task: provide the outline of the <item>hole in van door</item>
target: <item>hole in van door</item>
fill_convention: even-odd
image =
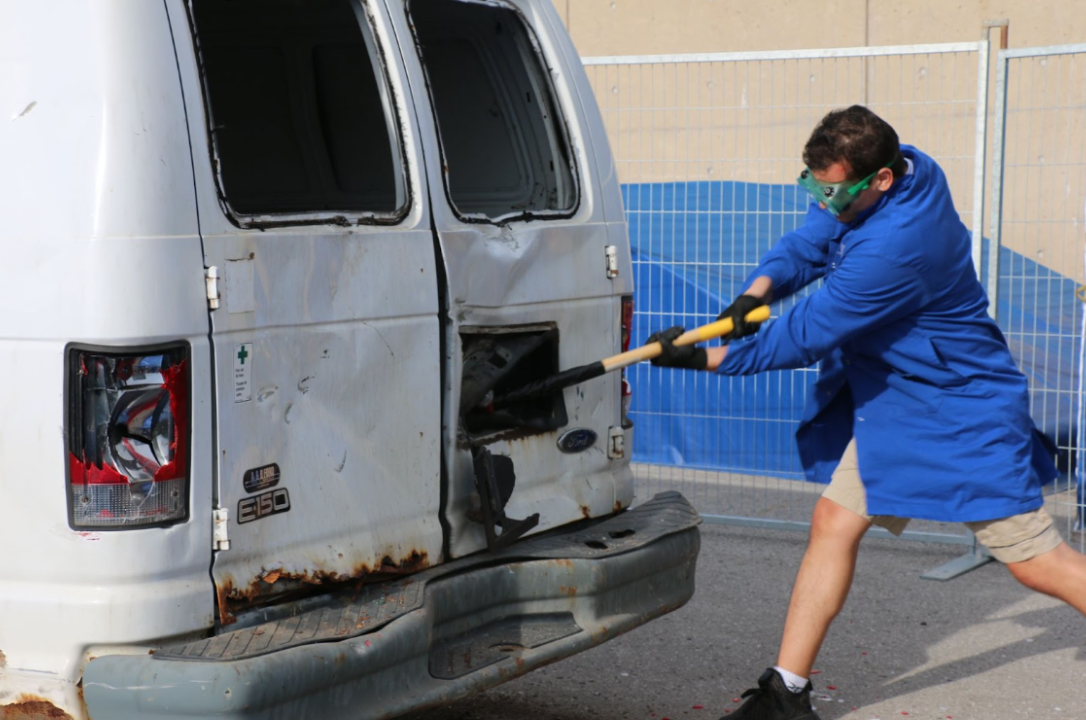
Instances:
[[[490,405],[494,397],[558,372],[558,334],[556,329],[548,327],[518,328],[462,328],[461,336],[463,364],[460,411],[462,432],[472,444],[512,437],[522,437],[550,431],[565,426],[568,420],[563,393],[557,392],[551,395],[518,403],[496,410]]]
[[[546,214],[569,215],[577,208],[578,194],[565,123],[538,42],[518,11],[491,0],[485,3],[460,0],[410,0],[409,12],[426,74],[447,172],[447,191],[454,209],[465,219],[493,220]]]

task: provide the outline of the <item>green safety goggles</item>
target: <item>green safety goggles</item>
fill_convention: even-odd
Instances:
[[[896,162],[896,158],[888,164],[854,184],[850,186],[848,182],[834,183],[822,183],[816,180],[809,168],[805,168],[797,178],[797,182],[812,195],[817,202],[825,206],[826,210],[836,217],[845,211],[855,200],[858,195],[869,187],[871,182],[881,169],[888,168]]]

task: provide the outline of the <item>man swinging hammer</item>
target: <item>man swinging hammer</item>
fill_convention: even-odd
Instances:
[[[654,364],[737,375],[821,365],[796,437],[799,454],[809,479],[830,483],[813,511],[809,542],[795,581],[776,665],[765,671],[745,702],[728,720],[819,720],[810,703],[810,673],[829,626],[843,606],[851,584],[860,540],[873,523],[900,535],[910,518],[963,522],[1022,585],[1058,598],[1086,614],[1086,558],[1064,543],[1043,506],[1041,487],[1057,475],[1052,460],[1030,418],[1027,380],[1017,368],[1001,332],[987,314],[988,302],[972,265],[970,234],[956,212],[944,173],[931,157],[899,141],[893,128],[866,107],[854,106],[825,115],[806,142],[798,183],[814,196],[804,224],[778,241],[747,280],[744,292],[720,315],[736,323],[729,345],[707,349],[670,343],[683,329],[675,327],[651,336],[664,347]],[[824,284],[763,329],[742,319],[752,308],[788,296],[821,277]]]

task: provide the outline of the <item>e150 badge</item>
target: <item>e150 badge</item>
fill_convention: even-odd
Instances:
[[[243,524],[274,515],[288,512],[291,507],[288,490],[284,488],[279,488],[242,499],[238,501],[237,522]]]

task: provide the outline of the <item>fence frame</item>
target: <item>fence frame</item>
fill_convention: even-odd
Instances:
[[[977,66],[972,225],[972,254],[974,266],[981,277],[982,250],[987,172],[986,168],[989,116],[990,43],[986,36],[979,41],[935,44],[750,52],[586,57],[582,59],[585,67],[606,66],[657,65],[855,58],[877,58],[889,56],[958,53],[977,53]],[[902,540],[969,546],[965,555],[924,574],[929,579],[948,580],[989,562],[992,558],[969,531],[962,535],[916,531],[907,531],[900,536]],[[807,531],[811,523],[776,519],[703,514],[703,519],[710,523],[748,527]],[[991,278],[998,278],[998,251],[994,236],[988,271]],[[872,528],[868,536],[894,538],[892,534],[880,528]],[[997,226],[993,220],[993,237]],[[993,219],[998,218],[997,212],[993,210]]]
[[[996,63],[996,92],[992,179],[991,194],[992,203],[991,230],[991,248],[987,270],[989,299],[994,318],[998,299],[999,250],[1001,246],[1003,211],[1003,190],[1006,166],[1006,124],[1008,104],[1009,65],[1011,60],[1017,59],[1076,54],[1086,54],[1086,43],[1015,49],[1000,49]]]
[[[999,50],[996,62],[996,98],[994,110],[994,134],[991,194],[991,231],[989,260],[987,269],[991,313],[996,317],[1000,267],[1000,253],[1004,215],[1004,191],[1006,168],[1007,119],[1011,61],[1024,59],[1086,54],[1086,43]],[[1083,466],[1086,450],[1086,313],[1083,313],[1079,334],[1080,349],[1076,364],[1079,374],[1073,414],[1077,421],[1075,437],[1074,462],[1075,472],[1068,477],[1068,484],[1078,483],[1077,516],[1082,517],[1086,500],[1086,470]],[[1086,286],[1080,286],[1077,298],[1086,303]],[[1084,256],[1084,272],[1086,272],[1086,256]],[[1086,205],[1084,205],[1084,218],[1086,218]]]
[[[978,58],[976,132],[974,190],[974,207],[972,228],[974,265],[979,274],[981,270],[987,145],[987,134],[989,110],[989,66],[990,42],[987,37],[975,42],[942,43],[932,44],[770,51],[755,51],[661,55],[597,56],[581,58],[584,67],[668,64],[685,64],[852,58],[873,58],[891,56],[977,52]]]

